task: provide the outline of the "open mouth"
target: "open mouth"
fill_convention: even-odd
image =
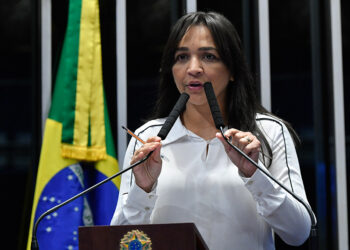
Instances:
[[[190,83],[189,86],[192,87],[200,87],[203,85],[200,83]]]

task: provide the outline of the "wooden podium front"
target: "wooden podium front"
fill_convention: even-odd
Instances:
[[[128,249],[121,246],[125,245],[126,238],[136,238],[131,236],[136,230],[146,236],[151,242],[151,249],[154,250],[204,250],[208,248],[196,227],[193,223],[182,223],[180,224],[160,224],[138,225],[106,226],[99,226],[79,227],[79,250],[92,250],[101,249],[105,250]],[[143,240],[138,241],[134,244],[140,244]],[[142,249],[140,248],[132,248],[135,249]]]

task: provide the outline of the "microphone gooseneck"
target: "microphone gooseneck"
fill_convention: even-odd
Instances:
[[[270,173],[261,167],[253,160],[241,150],[230,142],[225,136],[223,130],[224,124],[220,110],[213,89],[211,82],[205,82],[204,87],[205,91],[212,114],[216,128],[219,129],[223,137],[228,144],[235,150],[252,164],[264,174],[269,178],[276,183],[293,197],[305,207],[310,217],[311,221],[311,228],[310,235],[311,239],[310,244],[310,249],[315,249],[317,243],[315,239],[317,234],[317,225],[316,218],[309,204],[305,202],[302,198],[290,190],[279,181],[273,177]]]
[[[128,171],[138,165],[146,161],[151,155],[153,152],[152,150],[146,157],[113,175],[107,178],[76,195],[63,202],[58,205],[53,207],[42,214],[37,220],[34,225],[32,235],[31,250],[38,250],[39,246],[36,235],[37,230],[39,223],[44,217],[48,215],[65,205],[100,186],[105,183],[111,180]],[[177,118],[183,111],[190,96],[186,93],[182,93],[179,98],[162,127],[158,135],[163,141],[168,134]]]

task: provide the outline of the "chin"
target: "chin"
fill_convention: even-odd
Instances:
[[[192,98],[192,96],[191,96],[188,102],[188,104],[192,105],[197,106],[207,105],[208,104],[207,99],[199,98]]]

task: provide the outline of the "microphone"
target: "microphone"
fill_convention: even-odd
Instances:
[[[204,88],[205,92],[212,115],[214,120],[215,126],[216,128],[220,130],[221,127],[224,127],[224,124],[219,107],[212,85],[210,82],[205,82],[204,84]]]
[[[69,203],[87,193],[95,189],[105,183],[115,178],[147,160],[153,152],[152,150],[145,158],[135,163],[130,166],[107,178],[98,183],[83,191],[63,202],[53,207],[42,214],[36,221],[33,229],[31,246],[31,250],[38,250],[39,248],[38,242],[36,236],[37,229],[40,221],[46,216],[50,214],[58,209],[63,206]],[[160,131],[157,136],[158,136],[163,140],[165,139],[172,127],[177,118],[183,111],[190,96],[186,93],[182,93],[176,103],[162,127]]]
[[[189,96],[186,92],[182,93],[176,103],[165,122],[162,127],[157,136],[158,136],[163,140],[164,140],[172,127],[177,118],[184,110],[186,106],[186,104],[189,98]]]
[[[312,239],[316,239],[317,232],[316,225],[317,225],[316,218],[309,204],[308,204],[301,198],[296,194],[290,190],[279,181],[272,176],[269,172],[265,170],[261,167],[253,160],[241,150],[230,142],[224,135],[223,127],[224,129],[224,124],[217,100],[211,83],[209,82],[204,83],[204,88],[210,108],[214,121],[216,128],[219,129],[223,137],[228,144],[252,164],[264,174],[277,184],[292,196],[305,207],[310,217],[311,221],[311,228],[310,235]],[[317,249],[316,246],[317,242],[312,240],[310,242],[310,249]]]

